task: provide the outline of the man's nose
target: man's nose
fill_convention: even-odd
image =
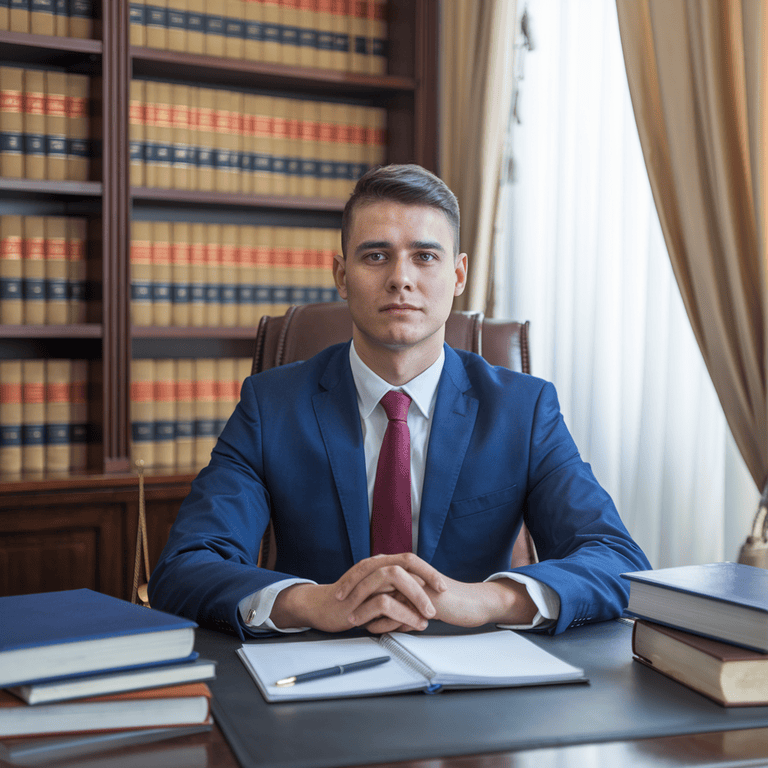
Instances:
[[[402,259],[398,258],[393,260],[388,278],[388,287],[392,290],[398,290],[409,289],[413,287],[413,279],[412,272],[413,266],[408,259]]]

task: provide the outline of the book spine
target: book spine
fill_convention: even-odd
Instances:
[[[176,397],[175,364],[172,359],[157,359],[155,363],[154,394],[155,419],[154,423],[155,467],[172,468],[176,466],[175,443],[176,411]]]
[[[215,160],[217,139],[215,111],[216,99],[216,91],[208,88],[199,88],[197,92],[198,100],[198,144],[196,157],[197,173],[197,189],[201,191],[211,191],[216,189]]]
[[[331,0],[331,9],[333,29],[333,47],[330,60],[332,69],[338,71],[346,71],[350,69],[350,43],[349,28],[350,24],[348,11],[349,3],[355,0]]]
[[[22,393],[22,467],[24,472],[42,473],[45,468],[45,364],[43,360],[23,360],[22,365],[23,388]]]
[[[290,145],[288,129],[289,117],[289,100],[282,97],[271,97],[272,117],[271,125],[272,129],[271,142],[272,155],[271,194],[275,196],[285,196],[289,194],[288,161]]]
[[[221,232],[222,239],[220,251],[221,265],[221,327],[233,327],[237,325],[238,315],[237,299],[239,278],[237,273],[239,260],[238,255],[238,227],[234,225],[222,225]]]
[[[173,222],[172,227],[172,241],[171,252],[172,274],[172,325],[185,327],[190,325],[190,314],[191,310],[190,295],[190,225],[185,222]]]
[[[232,144],[230,110],[231,105],[230,92],[222,90],[217,92],[217,107],[214,111],[214,127],[215,157],[214,162],[215,190],[219,192],[230,192],[231,170],[231,148]]]
[[[143,460],[146,468],[153,467],[155,458],[155,445],[154,438],[155,428],[154,383],[155,375],[153,359],[133,359],[131,364],[130,409],[132,434],[131,457],[134,466],[138,460]]]
[[[262,10],[263,16],[262,31],[263,35],[262,46],[262,51],[263,61],[268,62],[282,62],[281,43],[282,39],[281,28],[281,12],[279,0],[263,0],[263,6]]]
[[[23,292],[23,221],[20,215],[5,215],[0,217],[0,325],[18,325],[23,323],[24,315]]]
[[[24,309],[24,324],[30,324],[41,325],[45,322],[46,308],[45,273],[45,222],[43,217],[35,216],[26,216],[23,220],[24,233],[23,246],[23,287]]]
[[[134,326],[151,326],[153,321],[152,278],[152,222],[134,220],[131,225],[130,264],[131,284],[131,321]]]
[[[166,327],[171,325],[172,315],[172,274],[171,251],[171,226],[169,222],[152,222],[152,229],[152,322],[154,326]]]
[[[68,287],[69,279],[69,265],[67,259],[67,221],[65,217],[46,217],[45,258],[46,285],[45,324],[62,325],[67,324],[69,317]]]
[[[172,104],[170,113],[171,133],[173,141],[171,162],[172,166],[172,186],[176,189],[189,190],[194,189],[192,176],[195,170],[194,164],[190,162],[192,151],[190,144],[190,90],[188,86],[175,84],[170,86]]]
[[[130,80],[129,126],[130,185],[142,188],[145,184],[145,162],[144,158],[145,150],[145,82],[140,80]]]
[[[287,227],[276,227],[273,231],[273,247],[271,252],[272,264],[272,313],[277,314],[284,314],[290,306],[291,277],[290,268],[290,254],[292,231]]]
[[[89,76],[67,73],[67,134],[68,138],[67,147],[67,179],[78,181],[89,181],[91,170],[91,157],[93,153],[92,144],[89,137],[90,129],[89,121],[90,107],[90,81]]]
[[[272,228],[264,226],[256,227],[253,253],[255,273],[255,293],[254,297],[255,311],[257,322],[262,316],[275,314],[272,299],[273,268],[272,263]]]
[[[46,125],[46,149],[48,178],[52,180],[63,180],[67,178],[67,116],[66,105],[67,87],[66,74],[62,72],[47,71],[45,75],[46,85],[46,101],[45,105]]]
[[[280,0],[279,22],[280,28],[280,44],[281,62],[290,66],[298,66],[300,62],[300,48],[299,44],[300,36],[300,12],[298,0]]]
[[[370,24],[371,33],[370,70],[371,74],[380,75],[387,73],[388,39],[388,26],[387,17],[388,13],[387,0],[371,0],[373,7],[372,18]]]
[[[88,39],[93,37],[94,29],[94,15],[93,0],[69,0],[69,34],[71,37]]]
[[[69,15],[68,0],[54,0],[55,28],[54,35],[61,37],[69,37]]]
[[[187,0],[187,52],[197,54],[201,54],[205,53],[205,0]]]
[[[318,25],[319,21],[318,0],[298,0],[299,11],[298,28],[299,62],[301,66],[314,68],[318,66],[318,52],[319,32]]]
[[[244,59],[252,61],[259,61],[263,59],[263,48],[264,34],[263,30],[264,18],[264,9],[262,0],[245,0],[244,7]]]
[[[254,99],[253,133],[252,182],[253,192],[257,194],[269,194],[273,188],[273,158],[274,154],[273,139],[274,133],[272,107],[272,97],[256,95]]]
[[[74,324],[85,323],[87,318],[86,288],[87,268],[87,222],[85,218],[71,217],[67,219],[67,251],[68,273],[68,321]]]
[[[174,176],[172,171],[173,143],[172,123],[171,119],[172,109],[172,85],[167,82],[157,82],[156,86],[157,100],[155,104],[153,125],[155,131],[154,158],[153,164],[155,172],[154,179],[154,186],[162,188],[174,188]]]
[[[254,327],[256,322],[255,299],[256,278],[255,249],[256,226],[245,225],[239,228],[238,267],[239,278],[238,283],[237,325],[244,328],[249,327]]]
[[[45,150],[46,146],[45,95],[45,72],[38,70],[26,69],[24,73],[24,95],[23,99],[24,135],[24,174],[26,178],[42,180],[47,178],[47,167]]]
[[[129,17],[130,23],[129,38],[130,46],[146,47],[146,4],[145,0],[130,0],[129,9]]]
[[[364,73],[368,72],[368,40],[367,36],[368,16],[368,0],[350,0],[348,11],[350,23],[349,31],[350,37],[350,68],[352,72]]]
[[[205,54],[212,56],[223,57],[225,54],[225,21],[220,0],[206,0],[205,5]]]
[[[52,0],[30,0],[29,7],[30,16],[29,23],[30,27],[29,31],[33,34],[46,35],[54,35],[55,31],[55,25],[54,8]]]
[[[211,452],[216,442],[216,399],[215,382],[216,378],[215,361],[211,359],[198,359],[194,361],[195,378],[195,464],[198,468],[208,464]]]
[[[188,51],[188,4],[187,0],[167,0],[167,49],[173,51],[184,52]]]
[[[148,47],[166,50],[168,47],[167,10],[167,0],[148,0],[145,12],[146,23],[145,44]]]
[[[28,33],[30,30],[30,4],[29,0],[10,0],[9,11],[9,23],[10,31]]]
[[[175,428],[176,442],[176,458],[177,466],[181,468],[192,468],[195,463],[195,414],[194,391],[194,362],[190,359],[178,359],[176,363],[175,373],[176,393],[176,424]]]
[[[222,315],[221,292],[221,226],[214,224],[207,224],[206,229],[205,262],[206,266],[206,327],[220,327]]]
[[[45,416],[45,467],[48,472],[68,472],[71,464],[71,408],[72,361],[62,359],[51,359],[46,361]]]
[[[10,28],[10,0],[0,0],[0,31],[8,31]]]
[[[11,178],[21,178],[24,174],[23,143],[24,130],[23,101],[23,68],[9,67],[0,66],[0,176]]]
[[[224,34],[225,38],[225,43],[224,54],[227,58],[240,59],[244,58],[245,30],[245,0],[225,0],[224,4],[225,14]]]
[[[22,472],[22,452],[23,394],[22,362],[18,360],[0,360],[0,475],[16,475]]]
[[[300,194],[309,197],[318,197],[320,189],[318,168],[320,120],[320,103],[312,100],[304,100],[300,103],[301,113],[299,127],[299,138],[301,163],[300,170]]]
[[[191,227],[190,262],[190,325],[194,327],[201,327],[207,324],[207,287],[206,226],[201,223],[193,223]]]
[[[316,33],[315,56],[314,66],[323,69],[333,69],[333,55],[335,43],[334,30],[334,19],[331,0],[317,0],[314,11]]]
[[[70,442],[70,471],[75,472],[81,472],[87,470],[88,460],[88,382],[89,364],[87,360],[78,359],[72,361],[72,377],[70,393],[71,413]]]

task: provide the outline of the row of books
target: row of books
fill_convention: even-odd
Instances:
[[[94,29],[94,9],[92,0],[6,0],[0,4],[0,30],[7,30],[15,32],[78,38],[92,38]]]
[[[91,178],[93,159],[99,152],[98,143],[91,139],[91,81],[88,76],[60,71],[0,66],[0,177],[83,181]]]
[[[178,222],[133,221],[130,256],[131,276],[131,318],[134,325],[153,326],[253,327],[263,315],[282,315],[290,305],[339,300],[333,281],[332,262],[339,249],[339,230],[301,227],[265,227]]]
[[[0,324],[66,324],[83,323],[86,319],[86,264],[87,220],[77,217],[2,215],[0,219]]]
[[[738,563],[725,562],[669,568],[623,575],[630,580],[630,598],[627,613],[635,618],[632,643],[633,652],[637,661],[726,706],[767,705],[768,699],[768,570]]]
[[[274,96],[134,79],[130,87],[130,122],[129,129],[131,185],[280,196],[286,195],[346,199],[355,181],[369,168],[384,162],[386,155],[386,111],[381,108],[335,102]]]
[[[146,468],[173,468],[197,471],[209,462],[211,450],[238,402],[242,383],[251,373],[252,358],[198,359],[133,359],[131,365],[130,405],[132,445],[132,463],[142,459]]]
[[[216,662],[200,659],[194,649],[196,623],[86,589],[0,597],[0,738],[98,732],[94,740],[62,740],[61,747],[70,759],[89,754],[88,764],[101,764],[94,755],[116,743],[103,734],[134,729],[166,729],[169,737],[182,734],[182,730],[211,724],[209,680],[216,677]],[[54,756],[58,744],[46,741],[41,747],[37,765]],[[163,737],[150,730],[135,731],[135,742],[152,741]],[[12,746],[0,753],[12,757],[15,753]]]
[[[130,4],[130,44],[205,55],[382,75],[387,71],[387,0],[225,0],[218,2],[210,0],[134,0]]]
[[[22,360],[0,360],[0,473],[10,475],[22,473],[67,472],[84,470],[87,464],[88,402],[87,398],[88,364],[86,360],[55,359],[26,359]]]

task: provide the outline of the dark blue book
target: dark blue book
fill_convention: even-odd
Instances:
[[[0,688],[36,681],[104,671],[166,663],[194,657],[194,622],[86,589],[0,597]]]
[[[622,574],[630,583],[630,597],[626,614],[717,640],[768,653],[768,570],[730,562],[697,565],[684,566]]]

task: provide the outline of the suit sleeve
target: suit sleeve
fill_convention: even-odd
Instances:
[[[240,401],[213,450],[210,463],[193,482],[190,494],[183,502],[170,532],[168,541],[152,574],[149,585],[149,596],[152,607],[189,618],[203,625],[244,635],[248,631],[241,623],[237,606],[242,598],[290,575],[257,567],[260,543],[270,517],[270,495],[263,479],[259,406],[251,378],[243,384]]]
[[[561,608],[557,624],[548,631],[558,633],[569,627],[619,617],[628,602],[628,583],[619,574],[651,568],[648,560],[626,530],[610,497],[597,481],[589,465],[583,462],[561,415],[554,386],[548,383],[542,389],[535,407],[531,439],[525,519],[536,546],[540,562],[516,569],[550,586],[560,596]]]

